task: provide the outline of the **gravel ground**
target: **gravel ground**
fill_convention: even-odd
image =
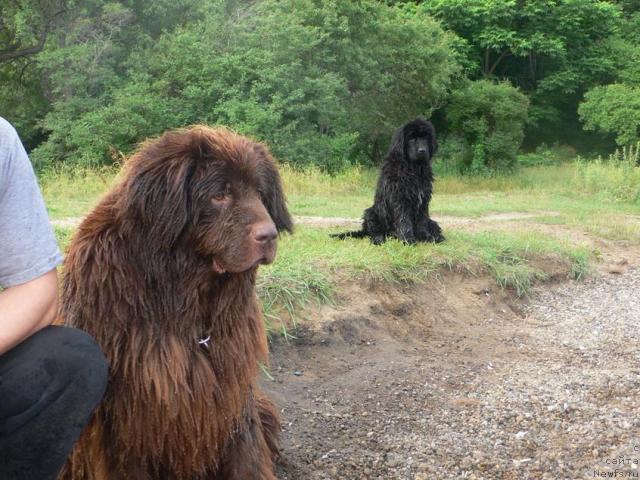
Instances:
[[[578,283],[538,287],[526,303],[511,304],[489,288],[468,287],[469,298],[449,284],[423,293],[433,301],[391,304],[382,302],[374,291],[354,315],[351,307],[323,314],[333,321],[314,331],[299,331],[295,345],[273,345],[272,370],[275,381],[264,386],[281,407],[285,425],[280,479],[400,479],[421,480],[437,478],[514,479],[638,478],[640,463],[640,351],[640,270],[631,269],[620,275],[606,275]],[[407,329],[398,333],[400,322]]]

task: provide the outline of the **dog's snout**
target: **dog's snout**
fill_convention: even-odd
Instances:
[[[426,147],[419,147],[418,149],[418,153],[421,154],[425,154],[427,151]]]
[[[277,237],[277,231],[275,225],[271,221],[267,222],[262,222],[254,226],[253,231],[253,236],[255,240],[260,243],[264,243],[275,240]]]

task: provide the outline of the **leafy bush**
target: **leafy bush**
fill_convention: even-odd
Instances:
[[[620,8],[612,1],[592,0],[429,0],[420,2],[421,8],[436,18],[466,41],[466,48],[458,50],[467,56],[467,64],[476,65],[475,70],[467,69],[470,79],[489,78],[508,79],[530,97],[531,105],[529,113],[528,132],[534,139],[566,141],[567,129],[573,135],[580,124],[573,121],[579,99],[586,88],[603,81],[610,81],[611,73],[617,69],[618,58],[610,53],[609,43],[620,25]]]
[[[454,135],[449,135],[438,140],[439,144],[439,148],[437,154],[434,159],[434,169],[437,175],[456,175],[464,171],[465,167],[464,162],[466,152],[468,149],[466,142],[461,137]]]
[[[465,149],[462,165],[465,173],[479,174],[509,170],[514,164],[517,153],[524,137],[524,127],[527,117],[528,101],[525,95],[507,83],[494,83],[487,80],[479,80],[468,84],[459,90],[454,92],[447,108],[447,119],[454,134],[465,141]]]
[[[543,143],[536,148],[534,152],[523,153],[517,156],[517,164],[524,167],[548,165],[555,165],[570,161],[576,158],[577,154],[576,150],[572,146],[555,144],[553,146],[549,146]]]
[[[372,0],[357,2],[322,2],[315,0],[264,0],[256,2],[232,2],[212,0],[203,9],[203,19],[164,32],[154,43],[144,42],[123,59],[122,50],[107,49],[118,35],[125,35],[131,15],[121,9],[115,12],[122,21],[115,26],[113,36],[104,40],[106,65],[91,64],[93,50],[84,45],[57,50],[49,63],[73,72],[74,84],[69,86],[61,75],[50,77],[60,91],[43,123],[49,135],[47,141],[33,153],[36,159],[45,163],[61,161],[102,165],[130,152],[137,142],[170,128],[196,123],[221,124],[268,143],[278,158],[298,166],[312,164],[334,173],[346,165],[377,160],[386,150],[385,142],[398,125],[419,114],[428,114],[447,97],[451,79],[459,70],[451,44],[455,38],[430,17],[416,14],[414,4],[394,7]],[[65,88],[75,91],[73,96],[65,95]],[[93,67],[94,76],[86,72]]]
[[[615,135],[617,145],[630,145],[640,140],[640,86],[631,86],[627,84],[614,84],[596,87],[585,94],[584,102],[580,104],[578,111],[586,129],[597,130]]]

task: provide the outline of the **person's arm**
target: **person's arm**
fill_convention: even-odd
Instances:
[[[51,324],[57,312],[58,288],[55,268],[62,260],[31,163],[15,129],[5,120],[0,117],[0,356],[39,330]]]
[[[58,299],[58,283],[55,269],[35,279],[0,292],[0,356],[26,338],[52,323],[56,316]]]

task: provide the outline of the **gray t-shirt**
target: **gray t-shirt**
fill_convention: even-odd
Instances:
[[[58,265],[62,260],[31,163],[15,129],[0,116],[0,287],[6,288],[28,282],[48,272]]]

